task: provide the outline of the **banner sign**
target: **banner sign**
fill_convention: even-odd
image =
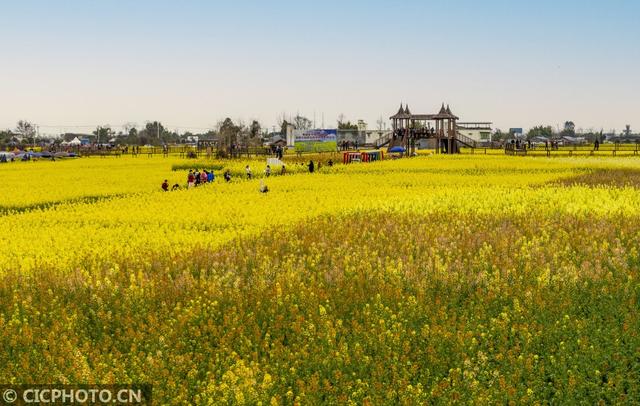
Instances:
[[[316,129],[314,130],[307,130],[295,131],[295,150],[298,152],[328,152],[337,150],[337,129]]]

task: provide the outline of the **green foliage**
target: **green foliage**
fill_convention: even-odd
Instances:
[[[358,127],[356,123],[352,123],[349,121],[345,121],[347,122],[338,122],[338,129],[345,130],[358,130]]]
[[[535,137],[543,137],[550,138],[553,136],[554,132],[552,127],[550,126],[546,126],[541,125],[531,128],[527,133],[527,139],[531,139]]]
[[[208,161],[199,160],[194,162],[173,164],[171,168],[172,171],[186,171],[199,168],[203,169],[220,171],[224,168],[224,164],[220,163],[215,163]]]
[[[250,126],[249,132],[251,138],[259,138],[261,134],[261,127],[260,123],[257,120],[253,120]]]
[[[93,134],[97,137],[97,141],[100,143],[107,143],[110,138],[111,138],[113,134],[112,129],[108,126],[101,126],[96,128],[97,129],[93,131]]]

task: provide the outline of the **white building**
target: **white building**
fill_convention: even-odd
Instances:
[[[393,132],[392,130],[365,130],[365,144],[370,145],[377,146],[378,144],[383,143],[390,138]]]
[[[492,122],[458,122],[457,125],[458,132],[463,135],[472,139],[477,142],[491,142],[492,126]]]

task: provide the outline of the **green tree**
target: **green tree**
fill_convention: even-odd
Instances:
[[[261,127],[260,123],[257,120],[253,120],[250,126],[249,132],[252,139],[256,139],[256,138],[260,137],[261,131]]]
[[[346,121],[345,115],[341,113],[338,117],[337,124],[338,122],[338,129],[347,130],[358,130],[357,122],[352,124],[350,121]]]
[[[107,143],[112,136],[113,134],[112,129],[107,125],[103,126],[101,126],[96,128],[96,129],[92,134],[96,136],[96,142],[102,144]]]
[[[146,123],[145,128],[138,133],[139,143],[142,145],[147,144],[156,145],[160,145],[178,142],[179,138],[178,134],[168,130],[158,121],[151,121]]]
[[[496,129],[491,138],[493,142],[498,142],[508,140],[506,139],[510,138],[510,134],[502,131],[503,130],[497,129]]]
[[[227,118],[219,124],[218,137],[217,147],[218,149],[218,153],[223,156],[227,156],[231,151],[232,146],[237,144],[238,135],[239,135],[241,128],[235,124],[233,122],[228,116]]]
[[[2,130],[4,131],[0,131],[0,149],[4,150],[5,149],[6,149],[11,140],[12,136],[13,138],[13,133],[9,130]]]
[[[349,121],[345,121],[347,122],[339,122],[338,125],[338,129],[349,130],[358,130],[358,128],[357,124],[353,123],[353,124]]]
[[[560,135],[563,136],[570,136],[572,137],[576,135],[575,128],[575,123],[572,121],[567,121],[564,123],[564,127],[563,131],[561,131]]]
[[[530,129],[527,133],[527,139],[531,139],[535,137],[542,137],[551,138],[553,135],[553,129],[551,126],[547,126],[539,125],[540,126],[535,126]]]
[[[157,140],[161,140],[166,130],[161,123],[157,121],[147,122],[144,130],[145,134],[144,135],[150,139],[156,138]]]
[[[287,121],[288,120],[282,120],[281,124],[280,125],[280,135],[281,133],[282,137],[286,137],[287,132],[287,128],[289,124]]]

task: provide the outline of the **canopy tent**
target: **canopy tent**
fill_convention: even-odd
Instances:
[[[5,161],[10,161],[14,159],[15,159],[15,154],[10,152],[8,152],[0,151],[0,161],[7,162]]]
[[[78,137],[76,137],[68,143],[68,145],[77,146],[81,145],[82,142],[81,141]]]

